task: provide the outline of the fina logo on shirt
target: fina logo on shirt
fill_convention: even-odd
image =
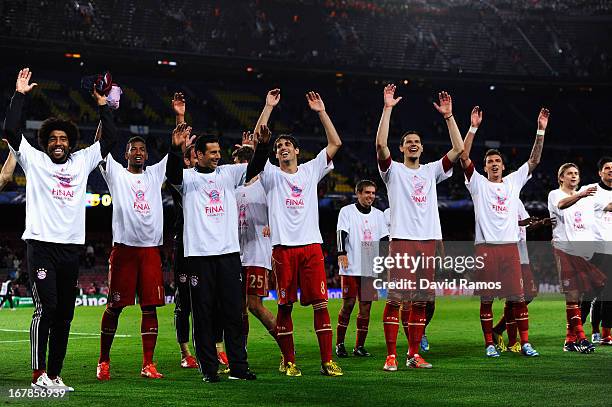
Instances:
[[[427,204],[427,197],[424,193],[424,189],[427,181],[421,178],[416,175],[414,175],[411,180],[411,182],[414,194],[411,197],[414,202],[418,204]]]
[[[507,209],[506,203],[508,199],[508,197],[503,195],[505,191],[503,191],[500,187],[496,188],[496,203],[492,204],[492,209],[497,212],[500,213],[504,213],[508,212],[508,207]]]
[[[225,212],[222,204],[221,193],[218,189],[213,189],[209,191],[203,190],[204,194],[208,196],[209,202],[205,207],[205,212],[207,216],[220,216],[225,214]]]
[[[579,211],[576,211],[574,214],[574,229],[577,230],[585,230],[586,228],[583,222],[582,215],[583,214]]]
[[[294,209],[299,208],[304,208],[304,201],[302,197],[303,188],[302,188],[296,184],[293,184],[287,180],[286,181],[291,191],[291,198],[286,198],[285,201],[286,207]]]
[[[143,191],[142,186],[142,180],[137,180],[136,185],[132,185],[131,188],[134,193],[134,199],[133,208],[135,211],[144,215],[150,213],[151,209],[146,199],[146,187]]]
[[[74,191],[70,188],[73,188],[72,182],[75,176],[68,174],[62,174],[65,170],[63,167],[60,172],[56,172],[53,176],[58,180],[57,188],[52,188],[52,194],[54,198],[62,200],[72,200],[74,197]]]

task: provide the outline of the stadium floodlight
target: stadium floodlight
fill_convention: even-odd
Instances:
[[[496,90],[495,89],[495,85],[490,85],[489,89],[492,91]]]

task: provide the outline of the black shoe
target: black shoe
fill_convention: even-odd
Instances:
[[[341,344],[337,344],[335,350],[336,355],[341,358],[345,358],[349,356],[347,351],[346,351],[344,343],[339,343]]]
[[[580,349],[580,353],[587,354],[593,353],[595,350],[595,346],[590,342],[586,339],[584,339],[580,341],[579,340],[578,345]]]
[[[563,346],[563,351],[566,352],[581,352],[581,348],[574,342],[565,342]]]
[[[256,380],[256,375],[249,370],[248,370],[244,372],[240,372],[236,373],[230,372],[229,379],[232,380]]]
[[[220,378],[218,374],[214,373],[210,374],[204,374],[203,381],[209,383],[215,383],[220,382]]]
[[[353,355],[355,356],[364,357],[368,357],[372,355],[366,350],[364,346],[358,346],[358,347],[353,349]]]

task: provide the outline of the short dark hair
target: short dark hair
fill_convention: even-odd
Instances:
[[[612,157],[608,156],[605,156],[601,158],[597,161],[598,171],[602,171],[602,170],[606,163],[612,162]]]
[[[144,144],[146,148],[146,142],[144,138],[140,136],[132,136],[128,141],[126,145],[126,152],[127,150],[131,144],[138,142],[140,142]]]
[[[377,189],[377,186],[375,182],[367,179],[363,179],[365,180],[360,180],[356,185],[355,189],[356,193],[358,193],[362,192],[365,187],[370,186],[375,187],[373,188]]]
[[[422,137],[420,133],[414,130],[409,130],[402,135],[400,142],[400,146],[402,146],[406,137],[409,135],[414,134],[418,136],[421,141],[422,139]]]
[[[45,151],[47,150],[48,142],[51,132],[57,130],[65,132],[68,138],[70,150],[71,151],[75,148],[79,137],[79,130],[75,123],[70,120],[56,117],[50,117],[42,122],[41,126],[38,131],[37,137],[39,146]]]
[[[204,154],[206,153],[207,147],[206,145],[212,143],[216,143],[220,144],[219,139],[216,135],[210,134],[205,134],[198,137],[195,144],[195,148],[196,152],[200,151]]]
[[[490,149],[486,151],[484,158],[484,164],[486,165],[487,158],[490,156],[494,155],[498,155],[502,159],[502,163],[504,162],[504,158],[502,154],[499,150],[495,149]]]
[[[294,148],[299,148],[299,144],[296,138],[289,134],[281,134],[275,139],[274,144],[274,150],[276,153],[276,145],[279,140],[284,139],[289,141],[293,144]]]
[[[232,154],[232,158],[237,157],[239,162],[242,163],[246,162],[246,163],[250,162],[252,158],[254,155],[254,150],[252,147],[248,146],[242,146],[234,151]]]
[[[139,136],[133,136],[128,140],[127,144],[131,144],[135,142],[141,142],[146,145],[146,141],[143,137]]]

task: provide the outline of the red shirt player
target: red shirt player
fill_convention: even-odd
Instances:
[[[376,139],[376,150],[380,174],[387,187],[390,206],[390,257],[408,255],[412,257],[423,256],[435,256],[437,241],[442,239],[437,200],[436,184],[452,176],[452,164],[458,160],[463,148],[463,143],[452,113],[452,98],[447,92],[439,92],[439,105],[434,102],[434,107],[443,115],[448,127],[452,145],[452,149],[439,160],[425,164],[419,163],[423,148],[420,135],[413,131],[406,132],[401,139],[399,148],[403,155],[403,163],[394,162],[387,144],[390,118],[393,107],[403,98],[394,96],[396,86],[391,84],[384,88],[384,107]],[[388,355],[383,370],[390,371],[397,371],[396,344],[399,321],[400,303],[403,307],[402,316],[409,343],[406,366],[413,368],[432,368],[431,364],[427,363],[418,353],[419,348],[426,324],[426,303],[434,300],[435,290],[390,290],[383,317],[385,337]],[[418,287],[423,279],[433,282],[435,271],[433,264],[428,267],[420,267],[416,270],[393,268],[389,272],[390,283],[407,280]]]
[[[341,146],[341,140],[325,110],[325,106],[319,94],[314,92],[307,92],[306,97],[310,108],[317,113],[326,133],[328,144],[314,159],[298,166],[299,145],[296,139],[289,135],[280,135],[273,144],[279,164],[279,168],[268,162],[260,175],[260,181],[266,193],[270,217],[271,236],[273,249],[272,256],[272,266],[276,276],[278,300],[277,331],[279,345],[283,354],[283,362],[280,369],[289,376],[301,376],[301,372],[295,364],[293,336],[293,326],[291,315],[293,303],[297,301],[297,289],[301,289],[301,305],[313,305],[315,329],[319,344],[321,359],[321,374],[329,376],[342,376],[342,370],[332,359],[332,331],[327,304],[327,288],[323,254],[321,247],[322,239],[318,226],[318,207],[317,184],[333,167],[332,159]],[[262,124],[266,124],[273,107],[267,103],[258,122],[257,128]],[[280,90],[276,89],[269,93],[279,94]]]
[[[477,105],[471,112],[471,127],[465,139],[465,150],[461,157],[462,164],[465,174],[465,182],[474,202],[475,220],[475,253],[484,259],[484,267],[476,272],[477,281],[483,283],[501,284],[501,288],[496,290],[485,289],[475,291],[481,298],[480,316],[482,329],[485,338],[486,356],[491,357],[500,357],[493,340],[493,319],[492,304],[495,297],[505,298],[511,305],[521,341],[521,353],[526,356],[538,356],[539,354],[528,341],[528,311],[525,300],[518,246],[519,226],[517,221],[520,191],[525,184],[540,161],[549,114],[548,109],[541,109],[538,118],[538,130],[529,160],[513,173],[503,178],[504,165],[501,153],[496,150],[488,150],[485,155],[484,162],[485,177],[477,172],[469,156],[474,136],[482,119],[482,112]]]

